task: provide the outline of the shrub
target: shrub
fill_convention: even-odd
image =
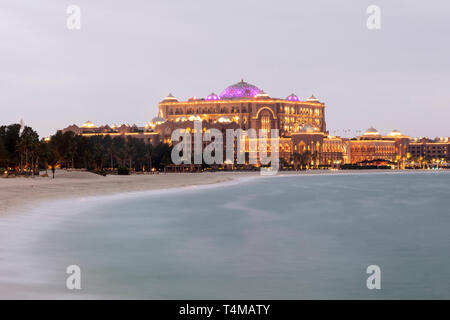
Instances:
[[[97,170],[93,172],[95,173],[102,176],[106,176],[106,171],[104,170]]]
[[[129,175],[130,173],[130,169],[127,167],[119,167],[118,170],[118,175]]]

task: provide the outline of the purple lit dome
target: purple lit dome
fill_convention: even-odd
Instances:
[[[292,94],[287,97],[286,99],[289,101],[300,101],[299,97],[292,93]]]
[[[210,101],[220,100],[220,97],[214,93],[212,93],[206,97],[205,100]]]
[[[220,94],[220,98],[223,99],[244,99],[253,98],[258,94],[262,92],[262,90],[257,87],[242,80],[241,81],[228,87]]]

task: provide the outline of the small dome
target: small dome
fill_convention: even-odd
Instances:
[[[397,130],[395,130],[391,131],[388,135],[388,136],[395,137],[403,136],[403,134]]]
[[[246,82],[242,79],[241,81],[228,87],[225,90],[224,89],[220,95],[221,100],[222,99],[244,99],[253,98],[258,94],[262,92],[262,90],[255,86]]]
[[[319,100],[313,95],[311,95],[311,97],[306,100],[309,102],[319,102]]]
[[[220,97],[213,92],[214,93],[212,93],[205,98],[205,100],[210,101],[220,100]]]
[[[364,135],[367,136],[378,136],[381,134],[373,127],[371,127],[365,131]]]
[[[261,92],[255,95],[254,98],[259,99],[266,99],[271,97],[266,93],[263,91],[261,91]]]
[[[287,97],[286,100],[291,101],[300,101],[299,97],[293,93]]]
[[[168,102],[176,102],[178,101],[170,92],[169,95],[163,99],[163,101]]]
[[[87,121],[81,126],[79,127],[82,128],[97,128],[97,126],[95,126],[91,121]]]

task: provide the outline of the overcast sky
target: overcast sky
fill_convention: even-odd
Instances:
[[[395,128],[410,136],[450,136],[450,1],[374,0],[316,0],[312,1],[258,0],[193,0],[189,1],[167,0],[162,1],[62,0],[0,0],[0,104],[1,124],[23,121],[45,136],[74,123],[78,125],[89,119],[96,124],[133,123],[142,126],[157,114],[158,103],[170,92],[183,101],[191,96],[203,97],[213,91],[219,94],[226,86],[244,79],[266,91],[270,96],[283,98],[294,92],[304,100],[313,94],[326,104],[326,121],[330,133],[342,134],[342,129],[364,130],[372,125],[385,134]],[[381,30],[368,30],[366,9],[371,3],[381,7]],[[73,3],[81,8],[81,30],[68,30],[66,8]]]

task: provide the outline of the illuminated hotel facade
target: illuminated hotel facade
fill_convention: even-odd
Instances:
[[[382,160],[393,163],[411,157],[411,150],[414,154],[424,152],[411,147],[419,143],[395,130],[383,137],[376,129],[370,128],[361,136],[351,139],[330,136],[327,130],[325,118],[325,104],[313,96],[303,101],[293,93],[283,99],[272,97],[257,87],[242,80],[224,89],[219,95],[212,93],[204,98],[193,97],[183,102],[170,94],[159,103],[157,116],[144,127],[125,125],[104,126],[98,127],[89,122],[81,126],[72,125],[62,130],[86,136],[101,135],[120,136],[124,137],[131,136],[152,144],[166,143],[171,144],[172,132],[177,129],[193,130],[195,121],[201,121],[203,130],[214,128],[223,132],[224,136],[227,129],[241,129],[245,131],[252,129],[269,133],[271,129],[279,129],[279,157],[289,164],[294,164],[297,156],[308,154],[312,166],[320,165],[334,167],[344,164],[356,164],[369,161]],[[448,160],[448,137],[446,142],[442,141],[439,155],[444,155]],[[428,142],[422,141],[419,148],[424,151]],[[247,144],[246,152],[250,151]]]

